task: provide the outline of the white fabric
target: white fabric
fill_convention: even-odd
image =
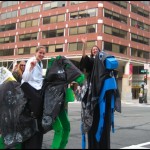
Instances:
[[[8,78],[12,78],[13,76],[11,72],[5,67],[1,66],[3,67],[0,67],[0,84],[4,84],[2,83],[5,82]]]
[[[26,64],[25,70],[22,76],[22,79],[21,84],[25,82],[27,82],[33,87],[38,90],[41,89],[41,88],[43,84],[43,80],[42,71],[43,65],[41,61],[41,68],[37,62],[36,65],[31,71],[29,70],[31,66],[31,62],[36,61],[36,59],[37,58],[33,57],[29,59]]]

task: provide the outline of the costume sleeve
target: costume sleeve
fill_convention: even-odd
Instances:
[[[91,73],[93,67],[94,61],[94,59],[93,58],[89,58],[86,54],[86,56],[81,58],[80,65],[80,69],[82,72],[85,68],[86,70],[87,73]]]

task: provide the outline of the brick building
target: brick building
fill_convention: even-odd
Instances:
[[[122,99],[126,99],[130,98],[134,99],[138,98],[139,89],[144,80],[146,74],[148,90],[150,88],[150,75],[147,73],[150,72],[150,66],[146,71],[143,66],[150,63],[150,1],[1,1],[0,4],[0,66],[5,66],[12,69],[14,63],[21,60],[25,60],[32,56],[35,52],[36,45],[44,45],[47,49],[47,53],[43,62],[44,64],[44,69],[46,69],[49,58],[54,57],[58,55],[62,55],[67,57],[76,63],[80,61],[82,53],[82,45],[81,38],[85,36],[87,37],[87,48],[86,53],[90,55],[90,50],[93,45],[98,45],[101,49],[110,54],[115,55],[119,62],[118,72],[119,71],[118,81]],[[148,99],[150,99],[150,91],[148,91]]]

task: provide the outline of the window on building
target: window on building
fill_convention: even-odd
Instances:
[[[8,31],[11,30],[15,30],[16,28],[16,23],[11,23],[13,24],[9,24],[0,26],[0,32]]]
[[[128,24],[127,23],[127,16],[122,15],[112,11],[105,9],[104,10],[104,16],[113,20],[118,21],[122,23]]]
[[[56,8],[65,7],[66,3],[66,1],[51,1],[51,2],[44,4],[43,3],[43,8],[44,12],[45,10],[54,9]]]
[[[105,25],[104,26],[104,33],[113,35],[119,37],[126,39],[127,39],[127,31],[126,31],[112,27]]]
[[[145,30],[149,32],[150,26],[142,22],[132,19],[131,20],[131,26],[138,28],[142,30]]]
[[[9,43],[11,43],[15,42],[15,36],[12,36],[8,37],[0,38],[0,44]]]
[[[35,6],[26,8],[20,10],[20,14],[21,16],[24,15],[38,12],[40,11],[40,5]]]
[[[12,11],[10,12],[4,13],[0,15],[1,20],[3,20],[11,18],[17,17],[17,11]]]
[[[149,12],[141,8],[134,5],[131,5],[131,10],[132,12],[140,15],[144,17],[149,18]]]
[[[55,44],[57,45],[52,45],[46,46],[48,50],[48,54],[50,52],[63,52],[63,44]]]
[[[91,25],[83,26],[73,27],[69,28],[69,35],[83,34],[88,33],[95,33],[96,31],[96,25],[94,24],[95,25]]]
[[[104,50],[111,51],[117,53],[125,54],[126,56],[127,52],[127,47],[126,46],[120,45],[114,43],[106,42],[104,40]]]
[[[97,16],[97,8],[92,8],[94,9],[83,10],[76,12],[71,12],[70,15],[70,20],[75,19],[79,19],[84,18]]]
[[[65,14],[61,14],[61,15],[52,16],[44,17],[43,20],[43,24],[47,24],[54,23],[61,22],[65,21]]]
[[[53,30],[43,31],[42,34],[42,38],[50,38],[55,37],[64,36],[64,29],[59,29],[57,30]]]
[[[125,1],[108,1],[111,3],[118,6],[123,8],[126,9],[127,9],[127,2]]]
[[[131,49],[131,56],[142,58],[148,59],[146,58],[149,56],[149,52],[143,50],[132,48]]]
[[[131,33],[131,40],[137,42],[144,44],[149,45],[149,38],[148,38],[138,35]]]
[[[14,49],[7,49],[3,50],[0,50],[0,56],[10,56],[14,55]]]
[[[78,51],[82,50],[83,43],[81,42],[77,42],[79,43],[69,43],[69,46],[68,51]],[[90,49],[94,46],[92,45],[95,45],[95,41],[87,41],[87,50],[92,50]]]
[[[2,8],[8,7],[11,6],[19,4],[18,3],[18,1],[3,1],[2,4]]]
[[[24,41],[33,40],[37,40],[37,35],[39,34],[35,33],[27,33],[29,34],[24,34],[19,36],[19,41]]]

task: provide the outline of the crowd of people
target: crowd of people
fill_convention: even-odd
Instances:
[[[17,82],[19,82],[21,86],[20,86],[28,100],[29,100],[28,107],[30,108],[32,117],[37,119],[38,127],[39,131],[27,140],[22,143],[21,144],[22,149],[41,149],[42,147],[43,137],[44,133],[42,132],[41,121],[42,123],[43,103],[43,98],[41,93],[44,79],[42,72],[43,66],[42,61],[46,53],[46,48],[43,46],[38,46],[36,50],[36,52],[34,56],[27,60],[27,62],[23,61],[20,61],[19,64],[15,65],[14,70],[13,68],[12,73]],[[85,74],[89,74],[88,75],[86,79],[86,86],[87,86],[85,89],[85,85],[81,86],[79,84],[77,89],[80,94],[83,95],[79,97],[80,101],[82,101],[82,99],[86,93],[87,88],[89,86],[93,68],[94,62],[95,57],[97,53],[101,51],[99,47],[95,45],[92,47],[90,57],[86,54],[87,44],[87,38],[85,37],[81,39],[81,40],[83,44],[82,52],[82,56],[79,69]],[[95,107],[93,124],[90,131],[88,133],[88,147],[89,149],[98,148],[98,149],[103,148],[110,148],[110,134],[107,134],[105,138],[102,142],[97,142],[95,138],[95,128],[97,128],[97,118],[99,118],[99,110],[98,106]],[[104,130],[108,130],[105,132],[110,132],[110,123],[108,122],[107,128]],[[82,87],[84,89],[84,93],[82,89]],[[108,142],[105,141],[107,140]]]

